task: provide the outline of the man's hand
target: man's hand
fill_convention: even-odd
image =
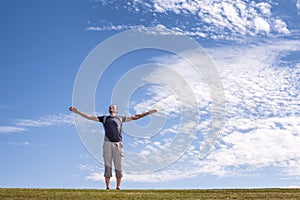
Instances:
[[[78,109],[74,107],[69,107],[69,110],[75,113],[78,113]]]
[[[70,108],[69,106],[69,110],[77,114],[78,114],[83,117],[87,119],[99,122],[99,118],[97,116],[93,116],[82,112],[80,111],[76,108],[71,106]]]
[[[148,111],[149,114],[152,114],[158,111],[155,109]]]

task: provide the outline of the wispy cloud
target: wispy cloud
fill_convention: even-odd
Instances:
[[[112,25],[108,26],[104,26],[102,27],[96,26],[91,26],[86,28],[86,30],[91,31],[108,31],[115,30],[119,31],[117,30],[132,29],[139,29],[145,27],[143,26],[136,26],[120,25]]]
[[[298,164],[297,170],[295,170],[295,165],[291,165],[294,161],[298,162],[300,159],[300,153],[296,150],[300,142],[299,137],[300,123],[296,122],[300,119],[296,117],[288,117],[284,118],[258,119],[254,121],[256,125],[254,130],[244,133],[236,126],[236,130],[221,139],[224,143],[216,152],[211,155],[211,158],[217,162],[220,168],[224,169],[224,175],[230,174],[231,169],[228,167],[235,168],[235,173],[243,175],[246,168],[250,174],[255,172],[255,170],[260,170],[266,167],[275,167],[290,176],[286,171],[295,172],[300,169]],[[284,123],[288,121],[293,121],[290,125]],[[297,176],[300,178],[299,173],[294,173],[293,176]],[[279,124],[283,124],[284,128],[280,128]],[[290,167],[294,167],[292,171]]]
[[[275,130],[272,126],[281,121],[299,121],[299,118],[267,119],[257,120],[256,123],[261,125],[268,124],[265,128],[259,128],[247,133],[243,133],[236,131],[222,138],[222,142],[219,146],[217,150],[213,151],[207,158],[202,160],[198,159],[198,146],[191,146],[184,156],[172,165],[155,172],[143,173],[125,173],[126,181],[139,182],[168,182],[177,180],[193,178],[202,175],[212,175],[220,177],[232,177],[255,176],[260,176],[265,168],[273,167],[280,171],[279,176],[296,180],[300,179],[300,164],[300,152],[297,150],[300,144],[299,134],[300,124],[293,124],[286,130]],[[95,181],[99,181],[103,179],[103,169],[100,167],[89,166],[80,168],[88,173],[87,179]],[[273,119],[273,124],[270,123]]]
[[[255,3],[255,1],[233,0],[223,1],[219,0],[207,1],[181,1],[167,0],[163,1],[155,0],[141,1],[135,0],[123,4],[118,1],[100,1],[104,7],[111,9],[123,9],[132,15],[132,19],[138,14],[137,21],[130,24],[126,24],[111,20],[109,25],[92,26],[87,28],[87,30],[96,30],[100,31],[107,30],[120,30],[145,27],[151,27],[164,26],[180,34],[205,38],[222,39],[228,39],[230,40],[239,38],[243,36],[268,35],[284,35],[291,34],[285,21],[272,13],[272,3],[267,0]],[[156,18],[150,23],[145,24],[142,18],[152,18]],[[172,15],[172,21],[170,18]]]
[[[88,173],[88,174],[85,178],[89,180],[96,181],[103,180],[103,173],[100,172],[103,171],[103,167],[93,166],[89,165],[85,165],[81,164],[79,167],[79,169]]]
[[[195,95],[199,101],[199,113],[201,113],[201,122],[197,128],[199,133],[193,143],[181,158],[177,160],[171,165],[158,171],[139,174],[126,173],[126,179],[130,181],[146,182],[169,181],[195,177],[202,175],[214,175],[220,177],[259,176],[266,168],[274,168],[280,172],[277,176],[296,180],[300,179],[300,153],[298,149],[300,142],[300,114],[299,110],[300,106],[299,78],[300,66],[292,60],[287,61],[285,57],[300,50],[300,44],[298,40],[273,40],[268,42],[256,43],[255,45],[216,47],[207,49],[218,69],[223,83],[226,99],[226,123],[223,129],[223,133],[215,150],[204,159],[199,159],[199,153],[202,143],[201,139],[209,127],[209,118],[202,117],[211,113],[209,106],[211,98],[204,82],[195,78],[191,71],[187,70],[186,63],[174,56],[155,58],[156,61],[175,70],[185,78],[193,89]],[[171,98],[172,94],[168,93],[159,86],[154,85],[148,93],[153,97],[141,103],[134,104],[134,109],[139,110],[143,107],[151,107],[155,105],[162,109],[165,115],[175,117],[180,113],[180,103],[176,103],[176,98]],[[176,123],[164,129],[160,136],[165,136],[163,140],[152,138],[137,140],[132,143],[138,157],[146,157],[150,154],[154,154],[173,140],[178,128]],[[152,82],[154,77],[158,80],[167,75],[158,67],[145,78]],[[92,180],[102,179],[101,172],[94,171],[87,176]],[[195,55],[191,54],[189,58],[193,59]]]
[[[200,30],[195,30],[187,31],[189,30],[184,30],[178,27],[174,27],[168,28],[163,24],[156,24],[156,25],[149,27],[150,26],[140,25],[135,26],[121,25],[114,25],[99,27],[101,26],[91,26],[86,28],[86,30],[91,31],[114,31],[123,30],[134,29],[138,31],[145,32],[151,34],[168,35],[172,34],[173,35],[184,35],[195,36],[203,38],[207,38],[207,34]]]
[[[57,115],[52,115],[42,116],[41,118],[37,119],[18,119],[16,125],[22,127],[37,127],[54,126],[63,125],[65,124],[70,125],[74,124],[73,117],[72,115],[59,114]]]
[[[8,145],[17,146],[27,146],[31,145],[31,143],[26,141],[22,142],[9,142]]]
[[[28,131],[30,128],[35,127],[46,127],[53,126],[68,125],[72,125],[74,124],[73,117],[70,113],[70,115],[63,114],[60,114],[56,115],[52,115],[42,116],[41,118],[37,119],[17,119],[15,124],[14,124],[11,126],[0,126],[0,133],[16,133]]]
[[[27,131],[27,129],[23,127],[7,126],[0,126],[0,133],[11,133],[22,132]]]

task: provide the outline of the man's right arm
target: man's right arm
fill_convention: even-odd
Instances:
[[[69,110],[87,119],[99,122],[99,118],[97,116],[93,116],[82,112],[78,110],[78,109],[74,107],[70,107]]]

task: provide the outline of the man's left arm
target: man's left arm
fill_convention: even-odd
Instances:
[[[141,114],[137,114],[133,116],[126,117],[125,121],[127,122],[132,120],[136,120],[142,118],[146,116],[154,113],[158,111],[154,109],[152,110],[151,110],[147,112]]]

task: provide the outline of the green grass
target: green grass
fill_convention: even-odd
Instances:
[[[83,190],[75,189],[14,189],[0,188],[0,199],[3,200],[14,199],[27,200],[36,199],[71,200],[78,200],[82,199],[86,200],[99,199],[130,199],[134,200],[161,199],[189,199],[193,200],[198,199],[254,199],[281,199],[285,200],[290,199],[300,199],[300,189],[221,189],[213,190],[215,189],[207,190],[119,190],[101,190],[81,189]]]

